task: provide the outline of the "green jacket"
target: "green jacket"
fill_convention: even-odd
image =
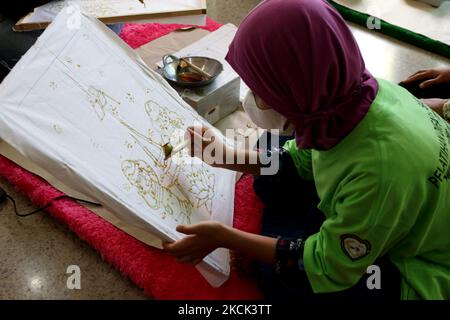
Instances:
[[[326,220],[318,233],[306,239],[304,254],[304,266],[313,289],[317,293],[341,291],[355,285],[377,258],[387,254],[402,274],[402,299],[450,299],[450,125],[401,87],[379,79],[380,90],[365,119],[344,139],[329,151],[298,150],[294,141],[287,142],[285,147],[294,160],[299,173],[303,178],[314,180],[321,201],[318,207],[326,216]],[[383,280],[381,271],[381,285]]]

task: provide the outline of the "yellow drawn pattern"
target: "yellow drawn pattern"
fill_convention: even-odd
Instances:
[[[159,177],[150,165],[143,160],[126,160],[122,162],[122,172],[132,186],[136,188],[139,194],[149,207],[155,210],[162,210],[161,217],[163,219],[170,215],[174,221],[178,223],[191,223],[192,203],[185,197],[177,195],[174,190],[161,184]]]
[[[177,130],[184,132],[186,125],[181,117],[176,113],[152,100],[147,101],[144,106],[148,119],[149,128],[146,133],[137,130],[120,117],[119,110],[121,103],[104,92],[91,86],[88,90],[88,100],[99,120],[103,121],[108,114],[117,120],[128,132],[145,153],[148,159],[127,159],[122,162],[122,172],[129,182],[137,191],[140,196],[151,209],[160,210],[163,219],[170,215],[177,223],[190,223],[193,209],[204,208],[208,214],[212,216],[212,199],[214,198],[215,184],[214,176],[205,165],[195,167],[189,164],[189,161],[179,161],[183,157],[187,159],[189,155],[181,153],[165,162],[162,150],[162,145],[167,142],[176,143],[181,139],[174,134]],[[154,152],[155,149],[161,152]]]

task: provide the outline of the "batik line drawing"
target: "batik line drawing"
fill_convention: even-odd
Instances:
[[[57,83],[55,81],[51,81],[49,82],[49,86],[52,90],[56,90],[58,87]]]
[[[191,223],[192,203],[183,195],[176,194],[174,189],[166,187],[161,184],[159,177],[150,165],[145,160],[127,160],[122,162],[122,171],[124,175],[128,180],[132,186],[136,188],[139,194],[149,207],[155,210],[161,210],[161,218],[165,220],[167,216],[171,216],[174,221],[178,223]]]
[[[120,107],[121,103],[105,93],[105,92],[96,89],[92,87],[89,87],[87,92],[88,100],[100,120],[104,119],[107,111],[114,116],[118,116],[118,108]]]
[[[131,93],[126,93],[126,100],[131,103],[134,103],[135,102],[135,98],[133,94]]]
[[[158,173],[158,180],[153,180],[165,189],[164,193],[143,192],[138,186],[142,186],[142,182],[130,181],[130,177],[139,177],[131,175],[126,176],[132,186],[138,189],[139,196],[147,198],[145,202],[149,204],[148,197],[152,196],[157,197],[153,200],[157,202],[163,201],[157,196],[165,196],[167,203],[179,203],[181,212],[178,217],[173,216],[174,220],[184,216],[184,222],[189,223],[193,208],[199,209],[203,207],[209,216],[212,216],[212,201],[215,189],[215,178],[204,164],[194,167],[189,160],[191,158],[183,151],[167,161],[163,160],[162,145],[169,142],[175,145],[183,140],[186,125],[181,117],[176,113],[161,105],[154,100],[147,100],[144,106],[145,112],[149,119],[149,127],[145,133],[135,129],[120,116],[119,110],[124,105],[117,99],[103,91],[92,86],[87,87],[87,90],[71,76],[65,72],[70,79],[75,82],[86,93],[88,101],[100,121],[104,120],[107,114],[111,116],[128,130],[129,135],[133,138],[147,156],[150,163],[144,167],[149,168],[153,167]],[[165,219],[168,214],[173,211],[171,205],[167,204],[160,217]],[[125,98],[130,104],[129,97],[135,97],[131,92],[127,92]],[[194,121],[199,121],[199,115],[193,115]],[[57,59],[67,67],[68,62]],[[135,159],[128,159],[123,162],[132,161],[138,161]],[[143,162],[139,162],[143,168]]]
[[[204,206],[211,216],[212,212],[212,200],[215,195],[215,191],[214,187],[215,183],[215,178],[213,174],[206,170],[198,170],[200,171],[187,173],[186,175],[190,182],[190,186],[188,190],[191,194],[194,194],[197,201],[198,202],[193,205],[197,208]]]
[[[147,160],[127,159],[122,162],[122,172],[129,182],[137,191],[149,207],[161,211],[161,218],[165,219],[169,215],[178,223],[190,223],[193,209],[204,208],[208,215],[212,216],[212,202],[215,190],[215,181],[214,177],[205,165],[194,166],[188,161],[182,161],[191,159],[184,151],[165,162],[162,151],[162,145],[168,142],[175,144],[183,140],[186,125],[182,118],[177,114],[153,100],[148,100],[143,107],[148,118],[148,127],[145,133],[138,130],[125,121],[120,115],[120,108],[123,104],[105,92],[90,86],[88,91],[88,100],[99,120],[103,121],[108,113],[111,116],[127,129],[128,133],[147,156]]]

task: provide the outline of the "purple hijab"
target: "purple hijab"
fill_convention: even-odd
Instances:
[[[286,117],[295,127],[297,145],[301,148],[321,150],[328,150],[340,142],[354,129],[367,113],[378,92],[378,82],[367,70],[358,46],[351,32],[338,12],[323,0],[266,0],[254,9],[243,21],[230,47],[226,59],[252,91],[278,112]]]

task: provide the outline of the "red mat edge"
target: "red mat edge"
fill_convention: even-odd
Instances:
[[[71,200],[56,200],[47,212],[52,216],[69,227],[80,239],[86,242],[100,254],[103,260],[115,266],[124,276],[129,278],[149,296],[156,299],[182,299],[235,300],[246,300],[261,299],[262,295],[253,279],[244,278],[235,272],[231,274],[230,279],[220,288],[212,288],[193,267],[178,264],[172,257],[157,249],[148,246],[117,228],[88,209]],[[43,206],[51,202],[55,198],[63,194],[40,177],[22,168],[5,157],[0,156],[0,174],[20,192],[24,193],[36,206]],[[236,198],[235,205],[237,209],[235,223],[242,225],[242,229],[251,232],[258,232],[259,227],[253,223],[248,223],[248,220],[257,221],[257,212],[261,212],[262,208],[248,208],[244,203],[245,199]],[[251,193],[252,176],[244,176],[236,187],[236,194],[246,194]],[[253,216],[248,216],[242,211],[253,212]],[[159,285],[155,285],[154,276],[157,276]],[[191,279],[186,279],[186,274],[192,275]],[[255,203],[250,206],[254,207]]]

